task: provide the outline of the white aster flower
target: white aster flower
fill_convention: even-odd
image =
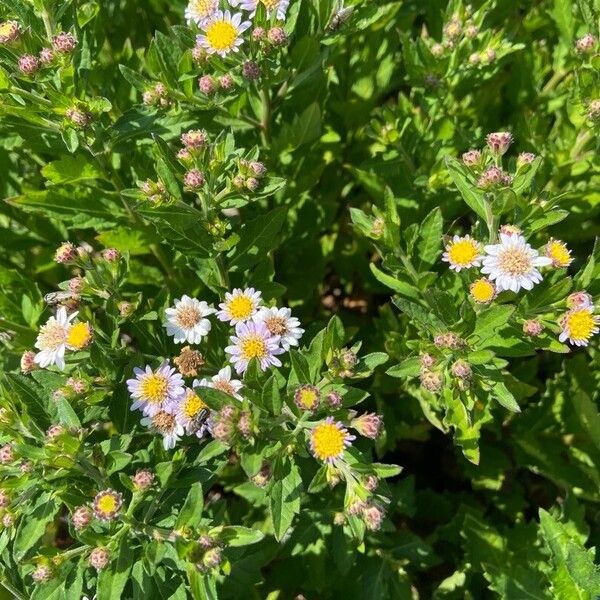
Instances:
[[[165,315],[167,320],[164,326],[168,335],[173,336],[175,343],[183,343],[196,344],[200,343],[202,337],[207,335],[211,329],[211,323],[206,317],[211,314],[215,314],[216,310],[212,308],[204,301],[199,301],[184,294],[181,299],[175,299],[174,307],[166,308]]]
[[[296,318],[291,316],[291,310],[286,307],[279,308],[275,307],[262,307],[252,319],[256,322],[263,322],[271,334],[280,337],[280,345],[285,351],[289,350],[291,346],[298,346],[298,341],[305,331],[300,326],[300,321]]]
[[[154,372],[148,364],[144,369],[134,368],[135,377],[126,381],[130,396],[134,401],[130,410],[141,410],[144,415],[152,417],[159,412],[171,410],[174,405],[184,396],[185,392],[183,377],[166,361]]]
[[[242,381],[236,379],[232,379],[232,371],[230,366],[226,366],[210,379],[204,378],[199,381],[197,379],[193,381],[193,387],[210,387],[221,391],[239,400],[242,400],[242,396],[238,393],[243,387]]]
[[[197,37],[197,42],[206,49],[209,54],[218,54],[224,58],[228,53],[238,51],[243,42],[241,34],[251,26],[251,21],[246,21],[242,22],[242,17],[241,12],[231,15],[230,11],[221,11],[217,11],[206,21],[202,25],[203,33]]]
[[[46,323],[40,329],[35,345],[40,351],[35,356],[34,362],[44,369],[54,363],[61,370],[65,368],[65,364],[64,357],[68,342],[68,338],[71,327],[70,321],[77,315],[77,312],[67,315],[66,307],[60,307],[57,311],[56,316],[50,317]]]
[[[245,323],[238,323],[236,326],[236,335],[230,337],[231,345],[225,348],[225,352],[231,355],[230,360],[233,364],[237,372],[241,374],[245,372],[250,361],[254,358],[258,360],[260,367],[264,372],[270,365],[281,366],[281,363],[276,356],[284,352],[279,346],[279,337],[271,335],[264,323],[255,323],[253,320]]]
[[[213,15],[218,11],[219,0],[190,0],[185,10],[185,17],[189,25],[195,23],[201,27]]]
[[[203,436],[207,429],[207,418],[210,412],[209,408],[197,393],[191,389],[187,389],[184,398],[175,406],[175,416],[178,422],[185,430],[188,435],[195,435],[199,438]]]
[[[178,423],[174,414],[165,410],[160,410],[152,416],[148,416],[141,419],[141,424],[147,427],[156,433],[160,433],[163,437],[163,445],[166,450],[172,449],[184,434],[184,429],[182,425]]]
[[[231,293],[227,292],[225,295],[225,302],[218,305],[221,310],[217,312],[217,317],[222,321],[229,321],[232,326],[250,319],[255,315],[261,303],[261,292],[257,291],[253,288],[248,288],[244,290],[236,288]]]
[[[260,4],[264,5],[268,18],[274,12],[276,12],[277,19],[283,21],[286,17],[287,10],[289,6],[289,0],[230,0],[230,4],[233,6],[238,6],[242,9],[250,12],[250,17],[254,16]]]
[[[501,233],[499,244],[485,246],[486,255],[483,260],[482,274],[487,274],[490,280],[495,280],[497,291],[510,290],[517,293],[521,288],[531,290],[535,284],[541,282],[543,278],[537,267],[547,266],[552,263],[552,259],[547,257],[539,256],[538,251],[532,248],[521,235],[509,235]]]

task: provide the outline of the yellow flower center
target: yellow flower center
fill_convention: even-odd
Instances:
[[[502,271],[513,276],[523,275],[529,272],[533,267],[531,258],[528,252],[519,248],[508,248],[500,253],[498,257],[498,263]]]
[[[235,393],[235,391],[233,387],[230,382],[221,380],[220,380],[213,383],[213,387],[216,389],[233,396]]]
[[[475,281],[471,286],[470,291],[472,296],[476,302],[483,303],[488,303],[494,298],[495,292],[495,288],[493,284],[485,278],[482,278]]]
[[[164,411],[159,411],[152,419],[152,424],[155,429],[159,432],[163,434],[170,433],[175,427],[176,421],[175,416]]]
[[[580,309],[572,312],[566,316],[565,325],[568,330],[569,336],[572,340],[588,340],[593,334],[597,325],[592,312],[590,309]]]
[[[298,403],[307,409],[312,409],[318,400],[318,396],[316,390],[309,388],[303,388],[297,391],[297,397]]]
[[[246,296],[237,296],[230,300],[228,306],[228,310],[232,318],[244,320],[250,317],[254,308],[254,304],[252,300]]]
[[[97,501],[96,505],[98,512],[109,514],[115,512],[118,508],[118,500],[111,494],[105,494]]]
[[[200,310],[194,306],[184,306],[177,309],[176,317],[175,319],[178,325],[184,329],[188,329],[192,328],[200,322],[202,316]]]
[[[67,327],[60,324],[52,317],[45,325],[41,327],[38,339],[39,345],[42,349],[55,350],[67,341],[68,331]]]
[[[9,22],[5,22],[1,24],[0,25],[0,37],[4,37],[8,36],[12,33],[13,29],[13,24]]]
[[[337,457],[343,452],[344,448],[345,435],[336,424],[323,422],[313,429],[312,439],[314,452],[319,459],[324,460]]]
[[[266,355],[267,351],[266,345],[263,339],[257,335],[251,335],[241,341],[241,353],[244,360],[250,360],[253,358],[262,358]]]
[[[70,347],[80,349],[88,345],[91,340],[92,336],[91,328],[87,322],[80,322],[72,325],[69,331],[67,342]]]
[[[280,0],[260,0],[260,1],[267,9],[268,10],[273,10],[277,8]]]
[[[161,374],[150,374],[145,377],[141,383],[141,391],[145,400],[151,403],[158,403],[162,402],[166,399],[168,388],[167,378]]]
[[[232,48],[237,37],[237,29],[232,23],[226,20],[218,20],[211,23],[206,30],[206,37],[211,47],[218,51],[228,50]]]
[[[460,266],[469,266],[479,256],[479,248],[476,242],[466,239],[464,240],[460,240],[452,243],[448,249],[448,256],[451,263]]]
[[[277,316],[273,316],[265,319],[265,324],[267,328],[272,335],[284,335],[287,331],[286,323],[284,318]]]
[[[193,0],[191,3],[191,7],[193,11],[197,14],[202,17],[208,16],[214,12],[215,8],[215,4],[214,0]]]
[[[548,257],[552,259],[554,267],[567,267],[572,261],[569,251],[565,244],[559,241],[551,241],[546,248],[546,253]]]
[[[183,411],[186,417],[191,418],[195,417],[199,414],[201,410],[202,410],[208,407],[201,398],[197,396],[195,392],[189,392],[186,397],[184,405]]]

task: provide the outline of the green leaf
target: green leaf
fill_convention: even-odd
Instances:
[[[71,157],[67,157],[46,164],[41,170],[42,175],[55,184],[71,183],[82,180],[100,179],[103,178],[102,171],[85,156],[78,155]]]
[[[500,381],[497,382],[492,385],[492,393],[495,399],[503,406],[507,409],[513,412],[522,412],[512,393],[508,389],[504,383]]]
[[[456,159],[452,157],[446,157],[445,161],[451,177],[466,204],[485,222],[487,222],[487,211],[483,192],[478,190],[474,182],[470,180],[467,169]]]
[[[419,259],[422,267],[428,267],[434,264],[437,260],[441,252],[443,225],[443,217],[440,209],[437,207],[426,216],[421,225],[419,233],[420,240],[417,246]]]
[[[258,543],[264,538],[264,534],[261,531],[241,526],[226,526],[221,529],[218,537],[229,547],[240,547]]]
[[[477,338],[481,342],[489,338],[493,337],[498,330],[507,325],[511,316],[515,310],[515,307],[507,305],[495,305],[486,310],[478,315],[472,336]]]
[[[123,537],[115,554],[115,558],[110,565],[100,571],[97,583],[97,600],[112,600],[122,597],[122,593],[129,579],[131,570],[134,563],[133,552],[129,545],[130,542],[128,537]]]
[[[275,537],[279,542],[292,523],[295,515],[299,513],[302,490],[302,481],[298,467],[291,459],[283,458],[277,463],[273,473],[274,481],[269,493],[270,511]]]
[[[421,361],[420,357],[411,357],[392,367],[385,372],[392,377],[400,378],[415,377],[419,375],[421,368]]]
[[[26,516],[20,521],[14,542],[14,555],[16,560],[22,560],[27,554],[29,550],[36,546],[49,524],[53,521],[56,514],[58,512],[59,506],[51,492],[42,492],[35,501],[31,503],[31,508],[28,507]]]
[[[202,513],[204,505],[204,500],[203,491],[201,483],[197,482],[191,486],[183,506],[180,511],[176,523],[176,528],[178,529],[186,527],[196,527],[199,523],[202,517]]]
[[[19,374],[5,373],[5,376],[10,387],[19,398],[25,407],[26,411],[43,432],[50,426],[50,421],[47,412],[47,399],[40,392],[40,387],[36,385],[29,379]]]

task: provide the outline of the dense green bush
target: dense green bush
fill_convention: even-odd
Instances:
[[[600,61],[598,0],[462,1],[204,0],[179,1],[3,0],[0,6],[0,361],[0,597],[23,599],[214,598],[417,598],[590,599],[600,597],[600,574],[593,551],[600,538],[600,418],[598,403],[600,248],[594,241],[600,229]]]

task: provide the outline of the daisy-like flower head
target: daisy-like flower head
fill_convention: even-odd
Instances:
[[[591,337],[599,332],[600,317],[593,315],[593,307],[574,308],[567,312],[560,321],[562,331],[559,337],[559,341],[564,342],[568,340],[571,344],[578,346],[587,346]]]
[[[573,260],[571,256],[571,251],[569,250],[564,242],[550,238],[546,245],[544,250],[545,256],[550,258],[552,262],[552,267],[561,268],[569,266]]]
[[[218,10],[206,21],[202,25],[203,33],[196,38],[199,45],[206,49],[209,54],[218,54],[224,58],[228,53],[238,51],[243,42],[241,34],[251,26],[251,21],[246,21],[242,22],[242,17],[241,12],[231,15],[230,11],[222,11]]]
[[[593,300],[592,296],[585,291],[586,290],[582,290],[573,293],[568,296],[566,300],[566,303],[569,308],[594,308]]]
[[[0,44],[5,44],[10,43],[14,41],[19,37],[20,33],[20,24],[16,21],[11,20],[7,21],[0,22]]]
[[[93,503],[94,514],[99,519],[107,521],[115,519],[121,507],[123,502],[121,494],[111,489],[107,489],[99,492],[95,497]]]
[[[211,387],[227,394],[241,401],[242,397],[238,392],[244,387],[241,381],[236,379],[232,379],[232,371],[230,366],[226,366],[219,371],[217,375],[213,376],[212,379],[203,378],[201,381],[194,380],[193,387]]]
[[[458,272],[462,269],[466,269],[475,266],[480,266],[481,262],[481,244],[467,235],[463,237],[456,235],[452,239],[446,246],[446,251],[443,253],[442,260],[449,263],[450,268]]]
[[[69,334],[72,327],[70,322],[77,314],[76,312],[68,315],[65,307],[60,307],[57,311],[56,316],[50,317],[46,323],[40,329],[35,345],[40,351],[36,355],[34,360],[40,367],[45,368],[54,364],[61,370],[65,368],[64,355],[68,345]]]
[[[294,395],[294,402],[301,410],[308,411],[314,411],[319,407],[320,401],[320,391],[316,386],[308,384],[299,386]]]
[[[162,410],[168,410],[185,395],[185,390],[182,376],[166,361],[154,372],[148,364],[144,369],[134,368],[135,377],[126,381],[130,396],[134,401],[130,410],[141,410],[144,416],[152,417]]]
[[[330,416],[316,426],[311,432],[310,447],[313,454],[316,458],[329,464],[333,464],[337,460],[342,458],[344,451],[356,437],[350,434],[341,422],[335,420]]]
[[[217,317],[222,321],[229,321],[231,325],[235,325],[239,323],[247,321],[255,315],[261,303],[261,292],[257,291],[253,288],[248,288],[244,290],[236,288],[230,294],[228,291],[225,295],[225,302],[219,304],[220,311],[217,312]]]
[[[78,322],[71,325],[67,338],[67,347],[72,350],[79,350],[89,345],[92,339],[93,333],[91,326],[88,322]]]
[[[289,0],[230,0],[230,4],[233,6],[239,6],[244,10],[249,11],[251,17],[255,15],[259,5],[264,5],[267,15],[269,18],[273,12],[275,12],[278,20],[285,20],[288,7],[289,7]]]
[[[257,359],[263,371],[272,365],[280,367],[281,363],[277,356],[285,351],[279,346],[279,337],[271,335],[264,323],[256,323],[252,321],[245,323],[238,323],[236,326],[236,335],[230,337],[231,345],[225,348],[225,352],[230,354],[230,360],[233,364],[237,373],[245,373],[249,363],[253,358]]]
[[[219,4],[218,0],[190,0],[185,10],[185,17],[188,24],[195,23],[200,26],[201,26],[215,14],[218,9]]]
[[[298,341],[305,331],[299,327],[300,323],[298,319],[291,316],[291,310],[286,307],[279,308],[275,307],[268,308],[263,306],[253,318],[254,321],[264,323],[271,334],[280,337],[280,343],[283,349],[287,351],[292,346],[298,346]]]
[[[187,434],[191,435],[195,434],[199,438],[203,436],[206,430],[206,419],[201,423],[201,417],[208,416],[208,407],[198,394],[193,389],[188,389],[184,397],[177,405],[175,409],[175,416],[178,422],[185,430]]]
[[[141,424],[147,427],[153,431],[163,436],[163,445],[166,450],[172,449],[184,434],[184,428],[178,421],[175,415],[165,410],[160,410],[150,417],[145,417],[141,420]]]
[[[164,325],[168,336],[174,336],[174,343],[184,343],[197,344],[211,331],[211,324],[207,316],[216,312],[216,310],[209,307],[205,301],[199,301],[184,294],[181,299],[176,299],[173,307],[165,309],[166,322]]]
[[[470,294],[474,301],[481,304],[488,304],[496,297],[496,286],[485,277],[483,278],[479,278],[470,285]]]
[[[551,258],[539,256],[538,252],[532,248],[521,235],[507,235],[501,232],[499,244],[485,246],[486,255],[483,260],[482,274],[487,274],[490,279],[496,283],[497,291],[511,290],[516,293],[522,288],[529,290],[543,279],[537,267],[548,266],[553,262]]]

